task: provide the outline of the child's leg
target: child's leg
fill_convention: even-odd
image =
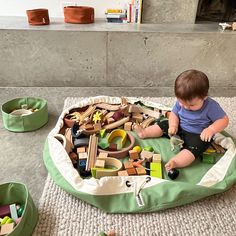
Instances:
[[[185,167],[191,164],[195,159],[195,157],[193,153],[186,149],[183,149],[175,156],[169,161],[167,163],[165,166],[166,170],[168,171],[174,168],[180,168]]]
[[[163,135],[163,131],[162,130],[159,126],[160,125],[153,125],[146,128],[142,128],[142,126],[140,125],[134,125],[133,129],[137,134],[140,138],[145,139],[143,138],[148,138],[161,137]]]

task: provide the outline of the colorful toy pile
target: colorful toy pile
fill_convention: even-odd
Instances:
[[[24,205],[14,204],[16,203],[9,205],[4,205],[0,206],[0,236],[9,234],[13,231],[15,226],[21,222],[22,217],[21,217],[24,211]]]
[[[81,176],[87,176],[91,175],[96,178],[100,178],[104,176],[112,176],[117,175],[121,176],[136,175],[144,175],[149,174],[154,177],[162,178],[161,157],[160,153],[154,153],[152,147],[146,147],[142,150],[141,146],[135,146],[135,138],[131,132],[133,125],[138,124],[144,127],[151,125],[158,119],[166,119],[167,111],[146,107],[142,103],[136,104],[129,104],[123,97],[121,105],[113,105],[104,103],[100,103],[85,107],[71,110],[64,119],[65,124],[56,138],[62,142],[66,150],[69,155],[74,166],[79,172]],[[129,160],[126,159],[129,155]]]

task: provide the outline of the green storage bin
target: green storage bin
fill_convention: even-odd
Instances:
[[[32,199],[29,193],[27,187],[23,184],[19,183],[10,183],[0,184],[0,205],[12,204],[16,203],[21,205],[24,204],[25,206],[20,223],[14,227],[14,230],[7,236],[21,236],[19,235],[25,236],[32,235],[33,232],[38,220],[38,212]]]
[[[3,123],[5,128],[10,131],[17,132],[21,132],[32,131],[38,129],[47,123],[48,119],[48,115],[47,102],[45,99],[30,97],[27,97],[23,98],[17,98],[7,102],[1,106],[3,121]],[[21,106],[26,104],[29,108],[36,109],[38,110],[30,114],[22,116],[18,115],[14,115],[10,114],[13,110],[20,109],[23,107]]]

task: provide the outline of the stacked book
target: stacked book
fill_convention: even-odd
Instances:
[[[127,23],[127,13],[126,9],[107,9],[106,14],[105,12],[106,16],[108,22],[119,23]]]

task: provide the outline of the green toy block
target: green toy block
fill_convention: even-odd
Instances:
[[[106,139],[103,139],[99,141],[98,146],[102,149],[107,149],[109,146],[109,144]]]
[[[103,129],[99,131],[100,137],[103,138],[104,138],[106,133],[106,129]]]
[[[215,156],[209,153],[203,153],[202,163],[203,161],[203,163],[214,164],[216,163]]]
[[[151,152],[153,152],[153,150],[154,150],[152,146],[147,146],[143,148],[143,150]]]
[[[151,172],[150,170],[150,175],[153,177],[162,178],[162,167],[161,163],[155,163],[151,162],[150,164],[150,168]]]
[[[223,154],[216,153],[204,152],[202,156],[202,162],[205,163],[211,164],[215,164],[220,158],[221,156],[222,158]]]

